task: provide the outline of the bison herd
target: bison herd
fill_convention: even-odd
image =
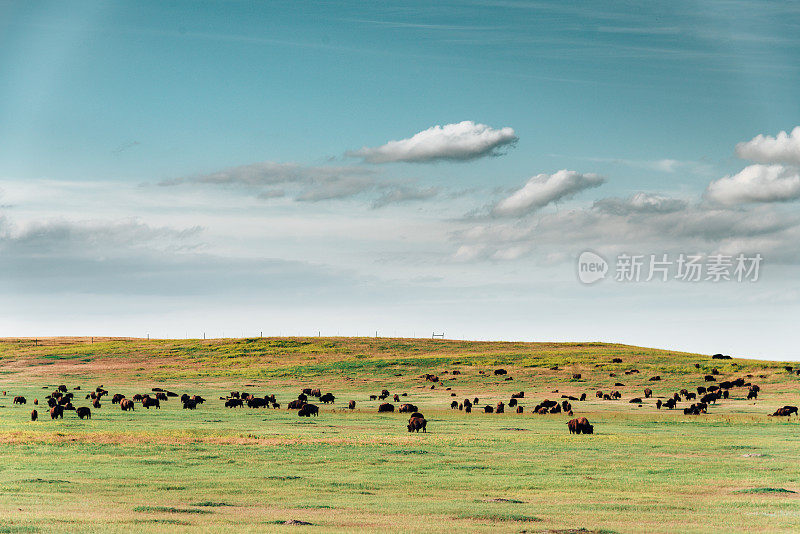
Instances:
[[[74,411],[80,419],[92,419],[92,408],[101,409],[103,396],[110,396],[112,405],[117,404],[123,412],[135,411],[137,402],[144,409],[161,409],[161,403],[173,398],[179,399],[183,409],[194,410],[207,401],[203,397],[185,393],[181,395],[158,387],[152,388],[151,392],[134,394],[130,398],[120,393],[111,394],[101,385],[84,397],[92,406],[74,407],[75,395],[64,385],[60,385],[45,397],[52,420],[63,419],[65,411]],[[681,406],[685,415],[703,415],[721,399],[728,399],[737,388],[746,390],[746,400],[757,400],[761,388],[747,380],[754,375],[719,381],[720,371],[714,367],[709,374],[702,374],[696,379],[714,383],[708,386],[697,386],[694,391],[684,388],[670,395],[656,398],[656,409],[674,410],[681,403],[692,403]],[[427,422],[416,404],[401,401],[401,397],[408,397],[408,392],[390,394],[389,389],[384,389],[378,394],[369,395],[370,400],[385,401],[390,398],[400,406],[396,409],[392,402],[381,402],[377,407],[377,412],[410,414],[407,426],[408,432],[427,432]],[[507,407],[518,414],[524,414],[524,403],[527,399],[523,390],[511,394],[507,402],[501,401],[480,406],[480,398],[466,398],[462,401],[451,400],[450,409],[471,413],[475,408],[487,414],[504,414]],[[335,405],[336,396],[330,392],[323,393],[319,388],[303,388],[296,398],[287,403],[287,409],[296,410],[299,417],[319,416],[320,406],[309,402],[310,398],[317,399],[319,403]],[[274,394],[258,396],[246,391],[233,391],[228,395],[219,397],[227,408],[280,409],[281,405]],[[537,403],[531,411],[536,415],[555,414],[573,415],[573,402],[585,402],[588,396],[585,392],[578,395],[561,395],[561,401],[546,399]],[[566,423],[570,434],[594,434],[594,428],[585,417],[576,417]],[[596,390],[595,398],[605,401],[622,400],[622,395],[619,390],[608,391]],[[641,407],[646,399],[654,398],[652,388],[643,388],[643,395],[630,398],[627,402]],[[782,406],[770,416],[798,416],[797,406]],[[431,384],[430,389],[444,385],[438,376],[449,373],[445,371],[438,374],[426,374],[421,377]],[[493,375],[512,381],[507,369],[494,369]],[[13,405],[26,405],[27,399],[23,396],[14,396]],[[355,410],[356,400],[348,400],[346,409]],[[573,380],[586,380],[582,373],[572,373]],[[30,415],[32,421],[38,421],[39,413],[35,408]],[[624,372],[629,376],[640,373],[638,369],[630,369]],[[649,382],[661,381],[661,376],[657,375],[648,378]],[[613,358],[612,363],[622,363],[621,358]],[[796,370],[787,366],[786,371],[792,373]],[[461,375],[460,371],[453,370],[452,375]],[[32,404],[39,405],[38,399],[34,399]],[[455,397],[456,393],[451,391],[450,396]],[[557,365],[550,370],[559,370]]]

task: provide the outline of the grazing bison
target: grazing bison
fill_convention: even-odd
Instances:
[[[507,373],[508,372],[504,369],[500,368],[501,369],[495,369],[494,371],[494,375],[506,375]]]
[[[572,419],[566,423],[568,427],[570,434],[593,434],[593,427],[585,417],[579,417],[581,418]]]
[[[629,403],[635,403],[640,404],[643,402],[642,399],[637,397],[638,398],[631,398],[633,399],[629,400]]]
[[[751,388],[748,393],[747,398],[749,400],[753,399],[757,399],[758,395],[758,392],[755,390]]]
[[[508,405],[508,406],[512,408],[516,406],[517,404],[517,399],[512,397],[509,402]]]
[[[91,419],[91,412],[90,408],[86,407],[79,407],[76,409],[76,413],[80,419],[88,418]]]
[[[356,401],[352,400],[350,400],[348,404],[348,408],[351,410],[355,409],[356,405]]]
[[[119,394],[115,394],[112,398],[112,404],[116,404],[120,403],[121,400],[125,398],[125,396],[121,394],[117,393]]]
[[[660,375],[656,375],[649,378],[648,381],[660,381],[661,379]]]
[[[162,392],[158,392],[155,398],[159,400],[167,401],[168,399],[166,393]]]
[[[394,412],[395,408],[393,404],[389,403],[383,403],[378,407],[378,411],[379,413],[386,412]]]
[[[697,389],[697,393],[703,395],[701,394],[705,394],[707,390],[705,387],[701,386],[700,386],[695,389]]]
[[[131,400],[126,398],[122,398],[119,403],[122,410],[123,411],[133,411],[135,407],[134,406],[134,402]]]
[[[472,405],[465,405],[464,408],[465,413],[471,413],[472,409]]]
[[[132,398],[134,402],[135,401],[141,401],[143,400],[143,396],[140,394],[134,394]]]
[[[336,400],[334,395],[330,393],[327,393],[319,397],[320,401],[324,403],[325,404],[332,403]]]
[[[582,376],[580,373],[576,373],[572,375],[572,378],[578,380],[576,379],[581,379],[581,375]]]
[[[712,375],[706,375],[705,374],[704,379],[706,382],[712,382],[716,381],[716,378]]]
[[[196,409],[197,405],[197,401],[191,398],[186,400],[183,404],[183,409],[188,409],[192,410]]]
[[[38,418],[38,414],[37,410],[34,409],[31,413],[31,421],[37,421]]]
[[[93,401],[92,406],[97,409],[101,407],[101,404],[99,398]]]
[[[453,400],[451,403],[450,408],[453,409],[457,409],[459,404],[458,403],[456,400]]]
[[[494,411],[494,407],[487,405],[488,406],[484,406],[484,412],[487,413],[493,413]]]
[[[417,406],[416,406],[412,404],[406,404],[408,403],[400,405],[398,412],[401,413],[410,413],[417,412],[418,410]],[[457,401],[452,401],[455,402]]]
[[[376,395],[370,395],[370,400],[377,400],[378,396]]]
[[[322,394],[320,389],[316,388],[311,390],[310,395],[317,398],[320,398]]]
[[[422,417],[414,417],[412,416],[409,420],[407,427],[409,433],[414,432],[419,432],[421,429],[423,433],[427,433],[426,432],[427,421]]]
[[[64,410],[62,406],[58,405],[55,405],[57,406],[53,406],[50,410],[50,413],[51,419],[62,418],[63,420],[63,414]]]
[[[243,407],[243,401],[239,398],[229,398],[223,405],[227,408]]]
[[[299,409],[298,414],[301,417],[310,417],[311,415],[318,416],[319,411],[319,407],[315,405],[306,403]]]
[[[300,409],[305,402],[306,401],[296,400],[292,400],[294,401],[290,401],[287,407],[289,409]],[[249,401],[248,404],[249,406]]]
[[[779,409],[771,416],[785,416],[790,417],[793,413],[798,416],[798,407],[794,406],[785,406]]]
[[[602,391],[598,390],[596,393],[596,397],[600,399],[602,399],[604,395]]]
[[[160,409],[160,402],[158,399],[149,397],[145,397],[142,402],[143,407],[147,408],[148,409],[152,406],[156,408]]]
[[[566,412],[571,411],[572,408],[570,403],[568,401],[564,400],[561,404],[563,411]]]
[[[18,404],[22,405],[27,403],[26,398],[22,396],[15,396],[13,400],[13,404]]]
[[[644,389],[644,394],[645,398],[650,398],[652,395],[652,390],[648,388]]]
[[[66,393],[68,389],[67,386],[62,384],[58,386],[58,390],[62,392]]]
[[[250,398],[246,401],[249,408],[269,408],[269,403],[268,399],[250,396]],[[300,402],[305,402],[303,401],[297,401]]]
[[[501,401],[502,402],[498,402],[496,408],[496,413],[504,413],[504,408],[505,406],[503,402]]]
[[[622,359],[620,358],[613,358],[612,361],[612,363],[622,363]]]

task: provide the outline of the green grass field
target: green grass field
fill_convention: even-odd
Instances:
[[[367,532],[800,532],[800,421],[766,416],[780,406],[800,404],[800,377],[786,372],[783,363],[739,359],[714,361],[708,356],[609,344],[508,343],[358,338],[306,338],[148,341],[133,339],[0,340],[0,451],[0,532]],[[195,411],[185,410],[176,398],[161,404],[163,408],[123,412],[106,397],[90,420],[79,420],[73,411],[52,422],[43,398],[62,382],[76,394],[75,406],[89,406],[83,395],[101,384],[112,393],[146,393],[156,386],[209,399]],[[715,367],[720,379],[750,375],[763,388],[757,401],[747,401],[743,387],[699,417],[655,408],[656,397],[701,385]],[[595,426],[595,435],[568,435],[565,415],[527,414],[539,401],[587,392],[587,402],[572,402],[575,416],[586,416]],[[385,388],[418,406],[428,421],[428,434],[408,434],[406,414],[379,414],[370,396]],[[449,409],[450,400],[479,397],[481,405],[494,403],[524,389],[526,414],[469,414]],[[319,418],[300,418],[285,406],[306,386],[336,394],[335,405],[321,405]],[[275,393],[282,409],[225,409],[219,397],[241,389],[259,395]],[[621,401],[596,400],[595,390],[620,390]],[[627,403],[647,386],[655,392],[641,407]],[[433,389],[420,375],[436,373],[444,384]],[[508,370],[511,382],[491,374],[498,366]],[[26,396],[28,405],[11,405],[15,395]],[[351,398],[358,403],[354,412],[345,408]],[[29,421],[34,406],[42,420]],[[282,524],[298,520],[311,525]]]

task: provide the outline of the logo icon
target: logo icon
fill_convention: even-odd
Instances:
[[[584,251],[579,255],[577,266],[577,272],[579,280],[584,284],[592,284],[605,278],[609,268],[607,261],[599,255],[590,251]]]

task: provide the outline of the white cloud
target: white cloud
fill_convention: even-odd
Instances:
[[[762,163],[777,163],[800,164],[800,125],[789,133],[782,131],[774,137],[761,134],[749,141],[737,144],[736,152],[739,157]]]
[[[525,185],[506,198],[498,202],[492,210],[493,214],[499,216],[519,216],[532,212],[560,199],[567,198],[585,189],[596,187],[605,182],[604,178],[594,173],[584,174],[567,170],[560,170],[553,174],[540,174],[529,179]]]
[[[416,134],[410,138],[388,142],[384,145],[372,148],[366,147],[345,153],[349,157],[356,157],[370,163],[407,162],[429,162],[441,160],[465,161],[498,154],[497,149],[515,143],[518,139],[513,129],[509,127],[495,129],[483,124],[478,124],[471,121],[464,121],[459,123],[432,127]]]
[[[684,200],[672,198],[666,196],[640,192],[626,199],[616,198],[609,198],[601,199],[595,202],[593,207],[602,211],[619,215],[623,215],[643,213],[668,213],[685,209],[688,203]]]
[[[765,165],[755,164],[747,167],[735,175],[724,177],[709,184],[705,192],[705,197],[710,200],[727,205],[752,202],[782,202],[800,199],[800,172],[797,168],[780,165]]]

